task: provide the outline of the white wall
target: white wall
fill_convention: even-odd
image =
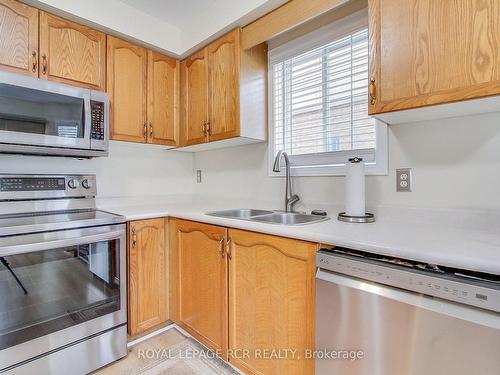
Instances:
[[[72,158],[8,155],[0,155],[0,173],[51,173],[55,174],[88,173],[97,175],[98,197],[135,196],[145,196],[171,194],[191,194],[193,190],[193,154],[168,151],[163,146],[145,145],[110,141],[110,156],[91,159],[80,160]]]
[[[411,206],[428,207],[500,209],[500,112],[466,117],[389,126],[389,176],[367,176],[367,205]],[[199,194],[237,198],[274,200],[281,206],[284,193],[284,179],[277,177],[268,177],[267,162],[267,144],[257,144],[222,150],[215,150],[194,154],[194,169],[201,169],[203,173],[203,183],[195,185],[195,192]],[[344,177],[303,177],[294,179],[294,187],[307,209],[325,204],[332,205],[343,205],[344,187]],[[396,193],[395,169],[400,167],[411,167],[413,171],[413,191],[409,193]]]

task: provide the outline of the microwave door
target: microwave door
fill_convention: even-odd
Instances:
[[[6,75],[3,71],[0,75],[0,139],[2,143],[69,148],[90,149],[90,90],[73,87],[52,82],[14,75]]]

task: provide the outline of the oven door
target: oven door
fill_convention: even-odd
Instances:
[[[0,72],[0,138],[2,143],[21,145],[84,149],[90,149],[91,121],[90,96],[90,90],[7,72]]]
[[[0,239],[0,371],[30,359],[78,342],[126,324],[126,233],[125,224],[5,237]]]

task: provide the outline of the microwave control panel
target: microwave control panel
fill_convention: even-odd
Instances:
[[[91,139],[98,140],[105,140],[105,106],[104,102],[97,101],[91,100]]]

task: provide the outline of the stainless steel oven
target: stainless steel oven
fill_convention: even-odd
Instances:
[[[95,209],[94,202],[96,187],[95,176],[21,175],[0,175],[0,202],[0,301],[0,374],[86,374],[126,355],[127,332],[126,285],[126,231],[123,217]],[[52,194],[56,197],[66,193],[66,198],[39,198]],[[30,195],[37,198],[33,200],[25,200]]]
[[[108,152],[108,126],[109,100],[106,93],[26,76],[9,72],[0,72],[0,152],[31,154],[45,154],[67,156],[85,157],[106,156]]]

